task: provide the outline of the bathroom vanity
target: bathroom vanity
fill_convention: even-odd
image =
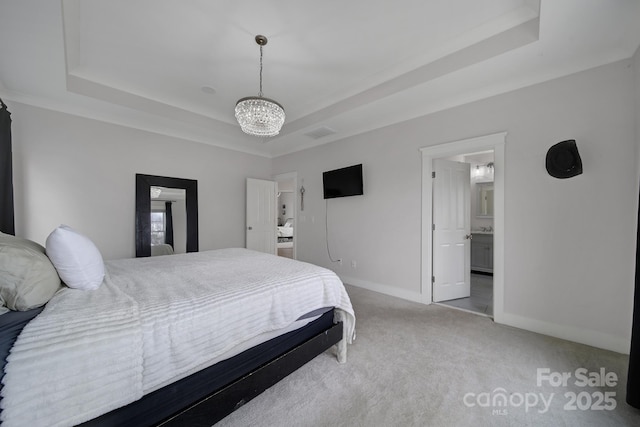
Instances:
[[[493,232],[472,232],[471,249],[471,270],[486,273],[493,273]]]

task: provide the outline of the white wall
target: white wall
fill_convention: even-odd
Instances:
[[[634,128],[638,115],[634,112],[633,71],[629,61],[622,61],[369,133],[274,159],[274,173],[296,170],[306,186],[305,211],[300,213],[297,258],[333,268],[348,282],[407,298],[419,300],[420,284],[421,177],[419,148],[503,131],[507,132],[505,176],[505,317],[510,324],[627,353],[630,334],[635,260],[635,230],[637,189],[636,140]],[[344,258],[343,266],[329,262],[324,243],[325,203],[322,199],[321,172],[356,163],[364,163],[365,195],[329,201],[329,234],[332,256]],[[545,156],[549,146],[566,139],[576,139],[583,160],[584,174],[568,180],[551,178],[545,171]],[[357,269],[351,268],[351,260],[357,260]]]
[[[64,222],[91,236],[107,259],[134,256],[135,173],[198,179],[200,208],[200,249],[244,246],[245,177],[268,178],[275,174],[298,171],[298,182],[305,185],[305,211],[299,213],[297,258],[335,269],[347,282],[419,301],[421,254],[421,147],[499,132],[507,130],[506,163],[505,317],[510,324],[623,352],[628,350],[632,308],[640,133],[636,131],[640,118],[635,102],[640,103],[640,61],[637,53],[633,61],[623,61],[297,153],[271,160],[10,102],[13,122],[14,168],[17,234],[43,243],[51,229]],[[322,200],[321,172],[358,163],[364,164],[365,195],[327,201]],[[546,151],[555,142],[575,138],[584,162],[584,174],[566,181],[548,177],[543,164]],[[329,207],[329,241],[333,257],[343,259],[343,266],[328,261],[325,240],[325,205]]]
[[[418,292],[420,276],[420,217],[421,159],[416,144],[407,144],[403,135],[398,135],[397,131],[390,128],[371,134],[367,134],[274,159],[274,173],[297,171],[299,185],[303,182],[305,188],[304,201],[305,211],[298,211],[298,259],[329,267],[344,275],[384,287],[392,287],[399,292]],[[323,200],[322,183],[322,172],[363,162],[364,195]],[[342,267],[329,261],[325,238],[325,209],[328,205],[329,244],[332,257],[344,259]],[[356,269],[351,268],[351,261],[356,261]]]
[[[88,235],[97,245],[106,259],[132,257],[135,253],[134,227],[135,203],[135,174],[140,173],[198,180],[199,216],[199,244],[201,250],[228,247],[244,247],[245,235],[245,180],[247,176],[265,179],[271,176],[271,163],[269,159],[87,119],[12,102],[7,102],[13,118],[12,129],[14,160],[14,179],[16,211],[16,234],[44,244],[46,237],[57,226],[62,223],[69,225]]]

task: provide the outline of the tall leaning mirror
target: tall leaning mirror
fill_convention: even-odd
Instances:
[[[198,251],[198,215],[197,180],[150,175],[136,174],[136,257],[144,257],[174,253]]]

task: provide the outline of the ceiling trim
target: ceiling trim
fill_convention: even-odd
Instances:
[[[62,102],[45,97],[38,97],[30,95],[7,91],[0,89],[0,96],[5,101],[15,102],[31,106],[115,125],[143,131],[159,135],[212,146],[267,158],[272,158],[273,156],[264,144],[250,146],[240,141],[236,141],[232,139],[224,140],[219,135],[212,132],[196,132],[197,129],[192,126],[180,126],[169,123],[161,118],[142,113],[128,115],[116,114],[95,108],[86,108],[86,106]]]
[[[513,9],[468,29],[457,36],[431,48],[416,49],[402,60],[386,62],[386,68],[369,70],[372,74],[364,77],[341,92],[318,93],[285,124],[280,135],[274,138],[255,138],[244,134],[227,112],[225,105],[220,106],[225,112],[207,111],[212,105],[200,94],[197,102],[164,99],[161,91],[147,90],[127,82],[126,77],[110,77],[108,68],[91,70],[90,56],[84,56],[82,50],[91,46],[84,32],[91,21],[90,5],[80,0],[62,0],[55,6],[48,5],[46,17],[26,28],[34,37],[23,37],[25,43],[13,45],[33,49],[32,60],[23,60],[28,54],[17,58],[16,64],[39,64],[29,70],[33,73],[20,73],[17,65],[4,67],[8,72],[0,82],[0,94],[8,100],[167,136],[269,158],[281,156],[419,118],[435,113],[631,57],[635,51],[640,30],[629,27],[631,18],[640,12],[640,7],[612,8],[602,5],[579,8],[579,0],[568,1],[564,6],[549,3],[540,11],[540,0],[523,0],[513,3]],[[584,15],[582,26],[569,26],[567,19],[579,9]],[[313,139],[306,135],[320,128],[331,128],[338,132]],[[585,40],[585,43],[560,43],[560,51],[549,47],[556,41]],[[24,20],[31,12],[27,6],[16,9]],[[599,31],[608,37],[585,38]],[[630,21],[617,24],[623,12]],[[539,58],[553,58],[553,62],[533,61]],[[514,67],[512,72],[510,66],[525,63],[527,67]],[[48,37],[45,44],[35,36]],[[29,76],[39,79],[30,85]]]
[[[281,135],[287,135],[317,124],[323,121],[362,106],[436,79],[442,76],[531,43],[539,40],[539,17],[535,16],[516,26],[442,57],[395,78],[386,81],[358,94],[349,97],[339,102],[291,122],[282,130]]]
[[[308,131],[326,120],[383,100],[396,94],[487,59],[536,41],[539,36],[539,0],[531,0],[521,7],[453,40],[439,52],[426,53],[432,58],[422,58],[418,63],[428,60],[426,64],[345,98],[333,104],[286,124],[279,136],[263,140],[256,146],[255,138],[249,138],[240,132],[237,125],[167,103],[93,79],[82,72],[80,46],[81,0],[62,0],[62,19],[66,73],[66,88],[70,92],[140,111],[144,111],[201,128],[208,134],[217,137],[201,141],[210,144],[271,157],[282,151],[282,139],[304,130]],[[284,151],[299,151],[305,144],[296,143],[294,147],[290,147]],[[126,125],[148,129],[148,125],[134,125],[129,117]],[[329,142],[327,138],[320,138],[310,145],[317,145]],[[333,135],[332,140],[340,139],[348,136],[340,133]],[[365,132],[371,129],[364,129],[349,135]],[[219,138],[230,139],[219,144]],[[169,123],[163,122],[163,127],[167,127]],[[181,129],[177,134],[184,134]]]

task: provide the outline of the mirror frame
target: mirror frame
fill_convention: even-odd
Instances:
[[[197,180],[186,179],[142,174],[136,174],[136,214],[135,218],[136,253],[136,257],[147,257],[151,256],[151,205],[150,190],[152,186],[184,189],[186,197],[186,217],[187,227],[186,252],[198,252],[198,207]]]

